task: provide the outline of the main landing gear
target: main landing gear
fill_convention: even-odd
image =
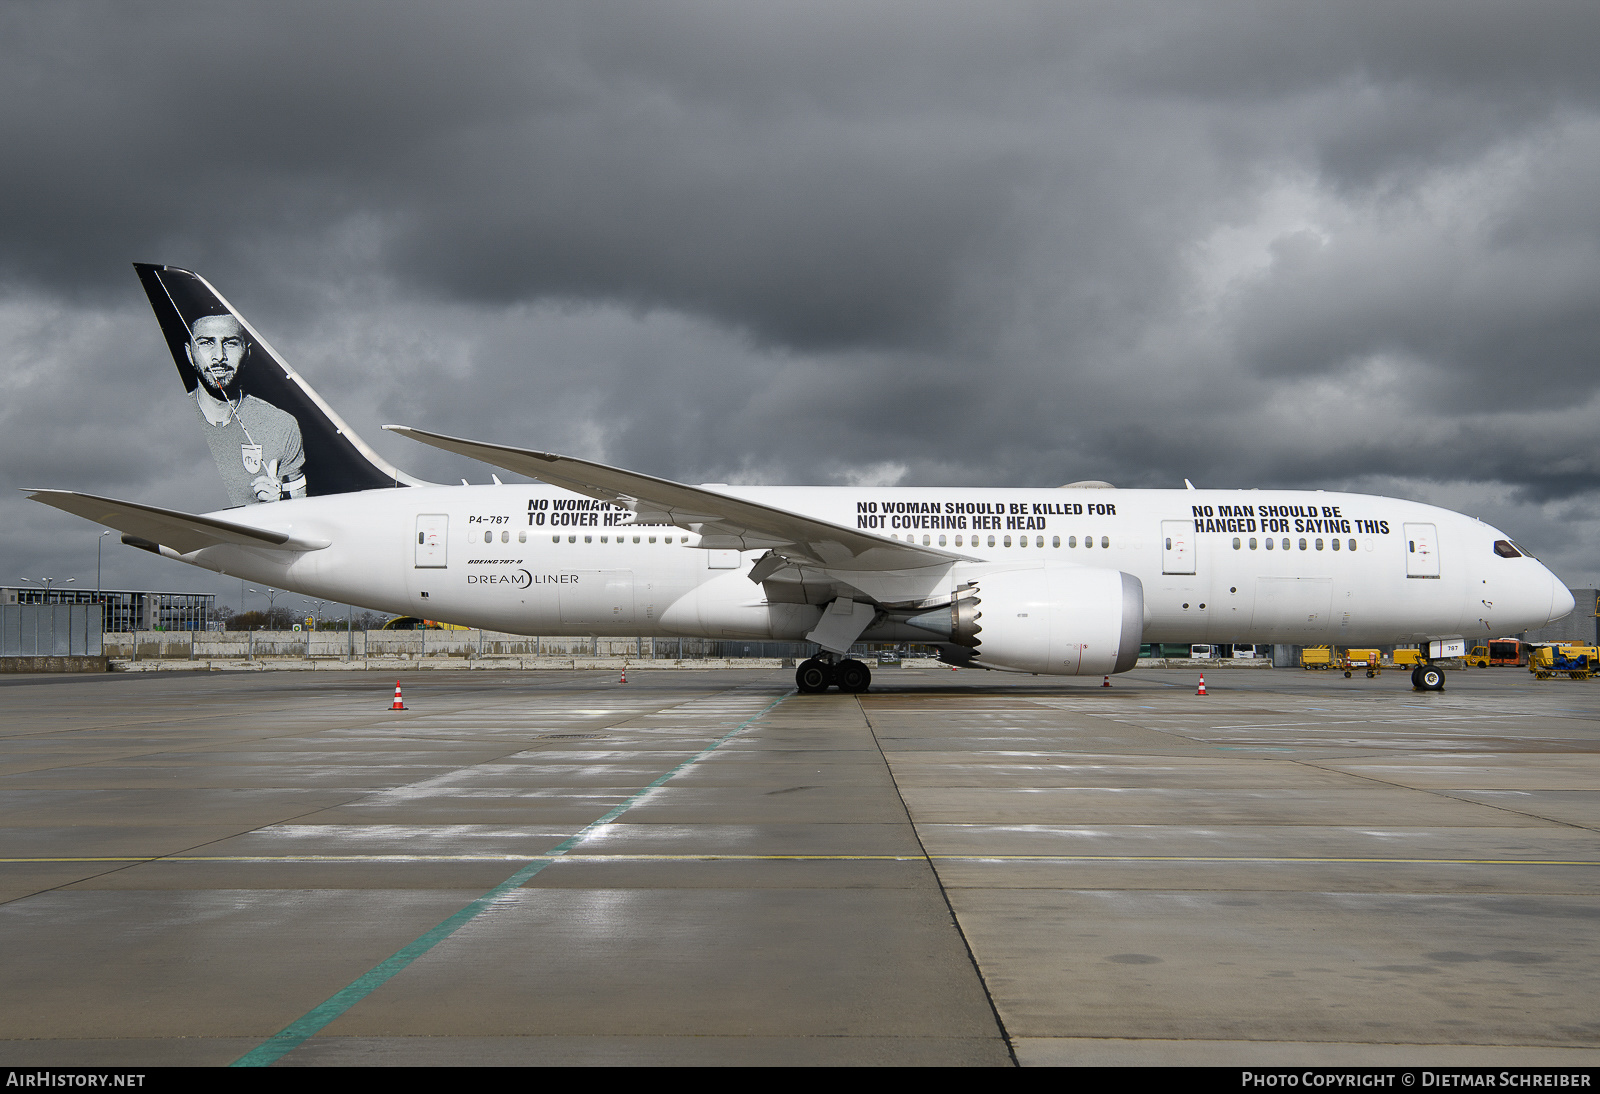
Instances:
[[[865,693],[871,685],[871,672],[865,664],[853,659],[845,659],[835,663],[818,658],[812,658],[803,662],[796,670],[796,687],[803,694],[815,694],[824,692],[834,685],[846,693]]]
[[[1424,691],[1444,691],[1445,673],[1432,665],[1424,664],[1415,667],[1412,672],[1411,679],[1414,689]]]

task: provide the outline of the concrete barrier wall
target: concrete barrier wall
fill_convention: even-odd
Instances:
[[[0,673],[48,673],[107,672],[109,665],[106,656],[70,655],[66,656],[0,656]]]
[[[348,633],[339,631],[269,631],[115,632],[104,635],[104,655],[116,660],[218,660],[303,658],[351,658],[418,659],[424,657],[589,657],[654,659],[657,651],[656,641],[648,638],[533,637],[486,631],[373,631]],[[660,648],[663,655],[673,653],[674,643],[668,642]]]

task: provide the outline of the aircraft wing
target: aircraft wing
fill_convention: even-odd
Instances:
[[[329,541],[298,538],[282,532],[257,528],[217,519],[65,490],[33,489],[28,492],[29,498],[125,533],[134,538],[168,547],[181,554],[224,543],[270,550],[302,552],[329,547]]]
[[[751,550],[765,548],[791,562],[809,563],[835,571],[877,571],[919,569],[972,559],[968,556],[897,540],[710,490],[566,456],[451,437],[403,426],[385,425],[385,429],[435,447],[458,454],[600,500],[618,503],[634,511],[637,522],[667,524],[693,529],[702,536],[701,547]]]

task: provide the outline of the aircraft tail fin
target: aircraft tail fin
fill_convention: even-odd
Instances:
[[[135,263],[135,268],[160,325],[197,418],[234,505],[398,486],[428,485],[393,466],[372,450],[207,281],[191,271],[164,265]]]

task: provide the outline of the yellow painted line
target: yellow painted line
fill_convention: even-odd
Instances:
[[[594,863],[748,861],[925,861],[1019,863],[1047,862],[1120,863],[1333,864],[1556,866],[1600,866],[1600,860],[1539,860],[1471,858],[1393,858],[1321,856],[1133,856],[942,854],[925,855],[767,854],[616,854],[515,855],[507,854],[422,855],[161,856],[149,857],[68,857],[0,858],[0,864],[217,863],[291,864],[298,863],[402,864],[500,862],[583,862]]]

